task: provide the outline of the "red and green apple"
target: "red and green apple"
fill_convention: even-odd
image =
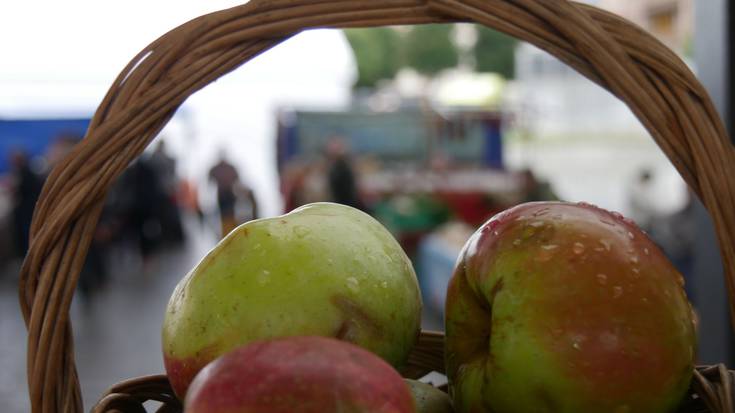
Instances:
[[[192,383],[185,401],[185,413],[397,413],[415,413],[415,407],[409,388],[397,371],[379,357],[355,345],[331,338],[319,337],[291,337],[265,341],[258,341],[231,351],[212,362],[200,372]]]
[[[493,217],[470,238],[460,256],[448,289],[446,307],[446,363],[451,392],[458,412],[524,413],[529,412],[606,413],[670,413],[684,397],[693,373],[696,349],[696,336],[693,312],[683,289],[683,279],[659,248],[629,219],[588,204],[552,203],[530,203],[518,206]]]

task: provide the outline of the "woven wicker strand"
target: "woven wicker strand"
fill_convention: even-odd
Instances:
[[[450,22],[472,22],[487,25],[544,49],[614,94],[628,105],[708,209],[716,226],[725,267],[728,296],[735,297],[735,207],[735,152],[705,90],[679,58],[646,32],[617,16],[586,5],[560,0],[254,0],[244,5],[202,16],[171,30],[141,51],[119,75],[97,110],[84,140],[53,170],[44,187],[33,218],[30,247],[21,271],[20,304],[29,333],[27,363],[29,393],[33,412],[82,412],[80,388],[75,366],[69,309],[79,274],[109,186],[161,130],[187,97],[235,68],[303,30],[324,27],[338,28]],[[149,399],[163,402],[165,411],[181,410],[161,376],[134,380],[112,388],[94,411],[142,411],[141,402]],[[694,381],[694,402],[706,405],[711,412],[732,412],[732,376],[724,367],[703,368]],[[442,370],[442,336],[425,332],[404,374],[415,376],[431,370]],[[731,316],[735,320],[735,308],[731,299]]]

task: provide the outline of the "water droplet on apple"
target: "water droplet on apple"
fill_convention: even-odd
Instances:
[[[599,240],[600,244],[608,251],[611,251],[612,244],[610,240],[604,238]]]
[[[613,220],[608,217],[604,216],[606,217],[600,217],[599,220],[604,224],[611,226],[615,226],[616,224]]]
[[[572,347],[578,350],[581,350],[581,343],[586,340],[585,336],[581,334],[575,334],[570,337],[570,338],[572,342]]]
[[[636,264],[640,261],[639,260],[638,256],[634,255],[630,257],[630,261],[632,264]]]
[[[531,227],[538,228],[543,226],[544,224],[544,222],[542,221],[534,221],[529,224]]]
[[[635,237],[633,233],[629,231],[628,230],[627,234],[630,239],[634,239]]]
[[[293,230],[295,235],[299,238],[303,238],[309,234],[311,232],[309,228],[300,225],[296,225]]]
[[[493,231],[493,235],[496,236],[500,235],[498,234],[500,233],[496,230],[497,231]]]
[[[388,282],[386,281],[382,281],[381,283],[381,287],[385,289],[389,288],[388,287]]]
[[[614,288],[613,286],[613,298],[619,298],[623,293],[623,287],[619,286],[615,286]]]
[[[521,237],[523,240],[529,239],[535,235],[536,231],[534,228],[530,227],[526,227],[523,231]]]
[[[585,245],[579,242],[575,242],[572,249],[573,253],[578,255],[582,254],[585,250]]]
[[[648,248],[644,248],[644,250],[643,250],[645,255],[649,255],[649,251]]]
[[[513,241],[513,245],[517,246],[521,245],[522,241],[520,239],[516,239]]]
[[[535,257],[536,261],[543,262],[549,261],[553,256],[554,255],[554,251],[558,248],[558,245],[550,244],[546,245],[541,245],[541,250],[537,256]]]
[[[350,277],[348,278],[347,279],[347,287],[353,292],[359,292],[359,281],[354,277]]]
[[[596,276],[597,280],[599,284],[604,285],[607,283],[607,275],[603,273],[598,273]]]
[[[270,271],[266,270],[262,270],[258,275],[257,278],[258,282],[262,285],[268,283],[268,282],[270,278]]]

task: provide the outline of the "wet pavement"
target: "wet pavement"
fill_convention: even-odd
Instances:
[[[167,301],[176,284],[215,243],[214,234],[197,226],[196,222],[189,222],[187,226],[188,240],[186,245],[176,250],[165,251],[155,256],[144,271],[136,258],[123,254],[115,254],[110,266],[113,270],[108,285],[87,303],[77,295],[71,309],[71,315],[75,339],[76,361],[81,383],[85,411],[89,410],[108,387],[124,379],[164,372],[160,344],[160,330]],[[12,266],[0,273],[0,401],[3,413],[25,413],[30,411],[26,383],[26,331],[18,305],[16,268]],[[437,329],[441,327],[441,321],[426,314],[424,321],[424,328]]]
[[[196,223],[190,223],[188,241],[183,247],[159,253],[143,268],[139,260],[128,254],[118,254],[111,263],[112,271],[108,285],[102,291],[98,291],[88,303],[76,296],[71,311],[77,365],[81,383],[85,410],[89,410],[108,387],[124,379],[163,372],[160,345],[160,330],[166,303],[176,284],[215,243],[214,234],[197,228]],[[26,383],[26,331],[18,305],[15,266],[11,266],[0,273],[0,366],[0,410],[9,413],[24,413],[30,411]]]

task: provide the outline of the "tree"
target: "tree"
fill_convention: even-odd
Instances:
[[[400,36],[394,29],[385,27],[379,28],[357,29],[345,29],[346,36],[355,55],[359,74],[355,87],[374,87],[381,79],[393,79],[399,67]]]
[[[452,42],[451,37],[453,26],[448,24],[433,24],[429,25],[421,25],[413,27],[406,35],[404,40],[403,49],[407,65],[424,74],[429,75],[433,75],[445,69],[456,67],[459,59],[457,50]]]
[[[515,39],[497,31],[477,24],[478,35],[474,50],[476,65],[476,70],[480,72],[493,72],[498,73],[509,79],[514,77],[515,64],[514,53],[517,42]]]

